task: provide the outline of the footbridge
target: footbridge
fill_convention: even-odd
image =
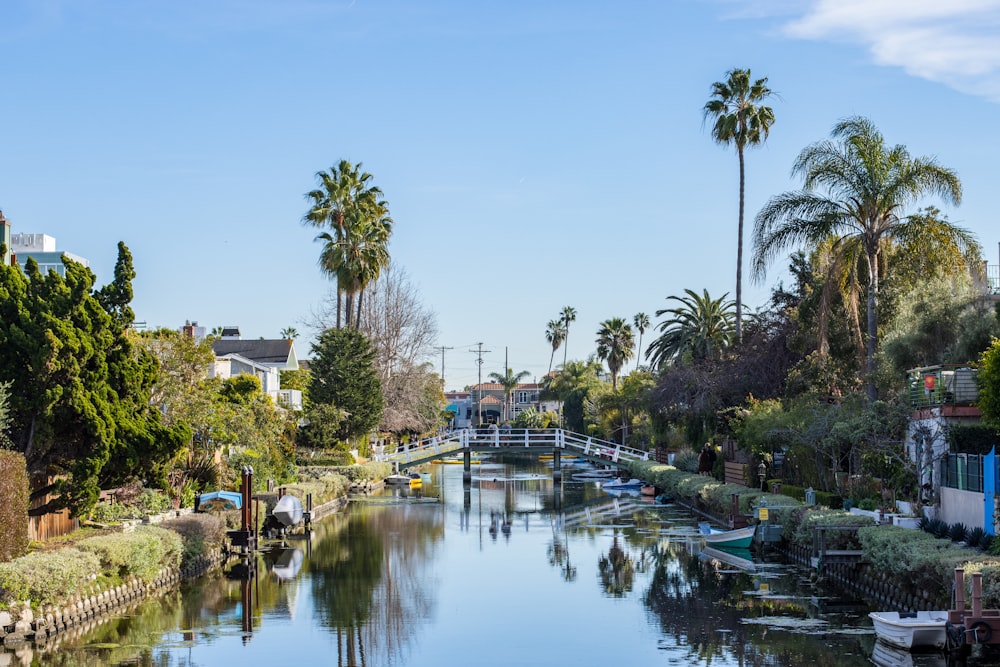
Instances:
[[[649,460],[649,452],[632,448],[613,442],[560,429],[513,429],[484,428],[480,429],[463,429],[400,446],[393,451],[383,446],[373,446],[373,459],[388,462],[401,469],[443,458],[462,457],[465,479],[471,479],[471,462],[473,452],[490,452],[513,451],[535,453],[541,455],[552,455],[555,480],[561,477],[561,457],[570,454],[600,464],[623,467],[633,462]]]

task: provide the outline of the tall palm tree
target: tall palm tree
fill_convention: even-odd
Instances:
[[[877,308],[882,254],[888,244],[916,239],[932,231],[925,216],[903,217],[903,208],[932,193],[953,204],[960,203],[962,194],[960,182],[955,172],[926,157],[912,158],[904,145],[889,146],[870,120],[862,117],[852,117],[836,123],[831,135],[834,139],[821,141],[804,148],[794,163],[793,173],[803,176],[803,189],[774,196],[756,216],[754,232],[755,254],[753,264],[755,277],[762,278],[770,261],[786,248],[802,243],[815,246],[832,239],[832,249],[839,254],[860,252],[864,274],[860,276],[867,289],[866,394],[870,403],[877,399],[873,375],[877,345]],[[962,248],[977,242],[971,233],[950,223],[935,220],[934,231],[945,234],[956,247]]]
[[[297,338],[299,334],[296,328],[291,326],[283,328],[280,332],[280,334],[283,339],[293,339]]]
[[[331,230],[315,237],[324,243],[320,256],[320,266],[326,274],[337,281],[337,328],[341,327],[342,300],[346,295],[348,302],[345,313],[348,327],[352,325],[354,295],[358,294],[388,262],[387,245],[392,223],[380,189],[370,184],[371,174],[361,171],[361,164],[353,165],[348,160],[342,160],[328,171],[316,173],[321,186],[305,195],[313,203],[303,218],[304,223]],[[383,247],[377,251],[374,242],[376,237]]]
[[[653,368],[660,368],[672,362],[682,362],[686,360],[697,360],[716,359],[731,345],[735,335],[733,302],[725,300],[728,294],[713,300],[705,289],[701,296],[689,289],[685,289],[687,297],[671,296],[666,298],[681,303],[675,308],[657,310],[656,316],[670,315],[656,326],[662,334],[651,343],[645,354]]]
[[[547,325],[545,335],[546,341],[552,346],[552,352],[550,355],[550,363],[548,373],[551,373],[555,352],[562,344],[566,335],[566,328],[562,320],[550,320]]]
[[[648,315],[642,312],[639,312],[633,318],[633,324],[639,333],[638,348],[636,354],[636,370],[638,370],[642,351],[642,337],[644,333],[650,326],[650,319]]]
[[[767,85],[767,77],[752,80],[750,69],[735,69],[728,71],[726,81],[712,83],[712,97],[703,108],[705,118],[713,120],[711,136],[719,144],[735,146],[739,161],[739,203],[735,314],[736,340],[742,342],[742,271],[745,186],[745,163],[744,152],[746,148],[762,144],[767,138],[775,119],[772,108],[761,104],[774,94]]]
[[[564,356],[563,367],[566,364],[568,348],[568,335],[570,324],[576,320],[577,314],[576,309],[570,306],[563,307],[561,314],[561,321],[563,322],[565,331],[563,340],[564,346]]]
[[[515,374],[511,368],[507,368],[506,373],[502,374],[494,372],[489,374],[489,378],[502,385],[504,394],[504,419],[509,419],[509,414],[508,410],[510,403],[510,398],[512,393],[521,382],[521,380],[530,375],[529,371],[524,370]]]
[[[633,356],[635,348],[635,340],[632,328],[623,318],[615,317],[602,322],[597,333],[597,355],[599,359],[606,361],[612,376],[612,388],[617,391],[617,377],[623,365]]]

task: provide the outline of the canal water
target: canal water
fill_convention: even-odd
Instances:
[[[594,482],[574,482],[571,468],[561,486],[553,486],[550,467],[537,460],[507,458],[474,465],[472,487],[462,486],[462,465],[430,465],[420,490],[393,490],[352,503],[346,511],[317,523],[310,536],[273,544],[258,559],[257,576],[245,581],[230,570],[215,572],[138,604],[119,616],[49,640],[48,646],[0,650],[0,665],[154,665],[158,666],[347,665],[430,667],[492,665],[735,665],[741,666],[868,665],[946,665],[944,657],[896,653],[876,644],[865,604],[816,583],[807,569],[782,563],[779,554],[707,553],[695,533],[698,518],[680,506],[651,504],[636,496],[609,496]]]

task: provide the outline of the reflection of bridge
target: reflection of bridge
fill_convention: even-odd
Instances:
[[[562,454],[571,454],[590,461],[606,465],[625,466],[633,461],[648,460],[650,453],[612,442],[560,429],[512,429],[485,428],[481,429],[464,429],[401,446],[394,452],[385,451],[383,446],[374,447],[374,460],[392,463],[401,468],[417,465],[450,455],[461,455],[464,460],[464,480],[471,480],[471,452],[514,451],[553,455],[554,468],[553,477],[558,480],[561,476],[560,462]]]

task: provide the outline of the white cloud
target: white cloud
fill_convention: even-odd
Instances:
[[[810,0],[805,3],[799,1],[797,16],[783,24],[782,33],[795,38],[856,43],[866,46],[877,64],[901,68],[911,75],[942,83],[963,92],[986,97],[1000,103],[1000,0]],[[744,7],[759,11],[765,7],[757,0],[745,0]],[[770,13],[786,18],[791,5],[781,1],[780,10]]]

